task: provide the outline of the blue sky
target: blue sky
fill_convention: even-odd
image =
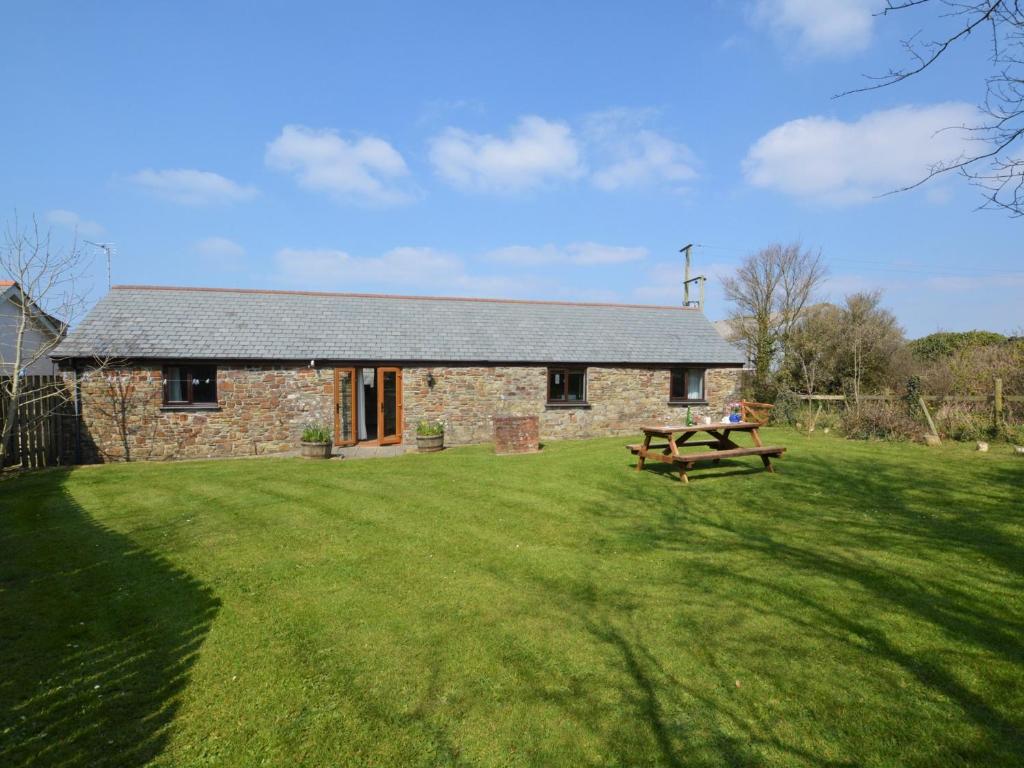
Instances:
[[[752,0],[748,2],[582,3],[181,3],[22,3],[7,7],[0,58],[6,101],[0,132],[0,211],[37,216],[65,241],[77,227],[79,238],[116,242],[113,282],[673,303],[681,299],[681,244],[694,241],[696,268],[710,275],[707,314],[718,318],[727,312],[715,279],[760,245],[797,240],[822,251],[832,273],[826,292],[834,301],[853,290],[879,288],[911,337],[942,329],[988,328],[1008,332],[1024,327],[1021,223],[998,213],[976,211],[978,192],[957,178],[942,179],[910,193],[877,198],[963,148],[960,132],[938,130],[970,120],[983,88],[984,44],[979,39],[920,79],[887,90],[835,100],[831,96],[900,61],[899,40],[922,26],[923,17],[873,18],[876,3],[857,0]],[[101,258],[96,258],[95,295],[106,289]]]

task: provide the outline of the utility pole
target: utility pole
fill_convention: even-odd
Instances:
[[[689,297],[692,243],[688,243],[681,248],[680,252],[684,254],[685,258],[684,287],[684,306],[689,306],[690,304]]]
[[[705,275],[701,275],[691,278],[691,251],[694,244],[690,243],[682,247],[679,251],[684,254],[685,260],[684,283],[684,292],[683,303],[684,307],[690,307],[696,304],[699,309],[703,310],[704,300]],[[699,284],[699,300],[696,302],[691,302],[690,297],[690,285],[695,282]]]

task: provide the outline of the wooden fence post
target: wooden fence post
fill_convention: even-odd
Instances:
[[[997,436],[1002,433],[1003,421],[1003,410],[1004,406],[1003,397],[1003,383],[1001,377],[996,377],[994,381],[994,398],[993,417],[994,429]]]
[[[939,436],[932,418],[923,396],[919,396],[918,401],[923,410],[932,435],[938,440]]]

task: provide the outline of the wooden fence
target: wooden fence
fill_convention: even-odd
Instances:
[[[930,433],[938,440],[939,435],[928,404],[943,406],[960,403],[968,404],[973,406],[982,405],[988,410],[993,428],[998,433],[1008,425],[1010,417],[1016,412],[1016,421],[1020,421],[1020,409],[1008,407],[1008,403],[1024,403],[1024,395],[1004,395],[1002,378],[995,378],[992,394],[978,395],[952,395],[948,396],[926,395],[918,395],[917,401],[926,419]],[[861,395],[858,399],[845,395],[804,395],[796,395],[800,400],[818,403],[818,416],[826,403],[836,403],[847,407],[852,403],[888,402],[903,398],[899,395],[889,394]]]
[[[24,376],[22,380],[17,407],[11,409],[14,423],[2,466],[20,465],[26,468],[38,468],[58,465],[61,460],[62,430],[64,417],[70,405],[61,378],[54,376]],[[5,396],[0,396],[0,425],[7,422],[9,402]],[[0,377],[0,392],[6,391],[7,380]]]

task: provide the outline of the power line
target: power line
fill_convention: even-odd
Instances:
[[[911,262],[900,265],[891,261],[883,261],[867,259],[856,259],[841,257],[826,257],[826,263],[850,264],[871,267],[872,271],[885,272],[895,272],[924,275],[934,277],[972,277],[995,276],[1024,276],[1024,270],[977,267],[968,269],[946,268],[935,269],[924,264]],[[746,255],[751,253],[757,249],[742,249],[729,246],[723,246],[704,244],[695,244],[694,248],[708,248],[733,253]]]

